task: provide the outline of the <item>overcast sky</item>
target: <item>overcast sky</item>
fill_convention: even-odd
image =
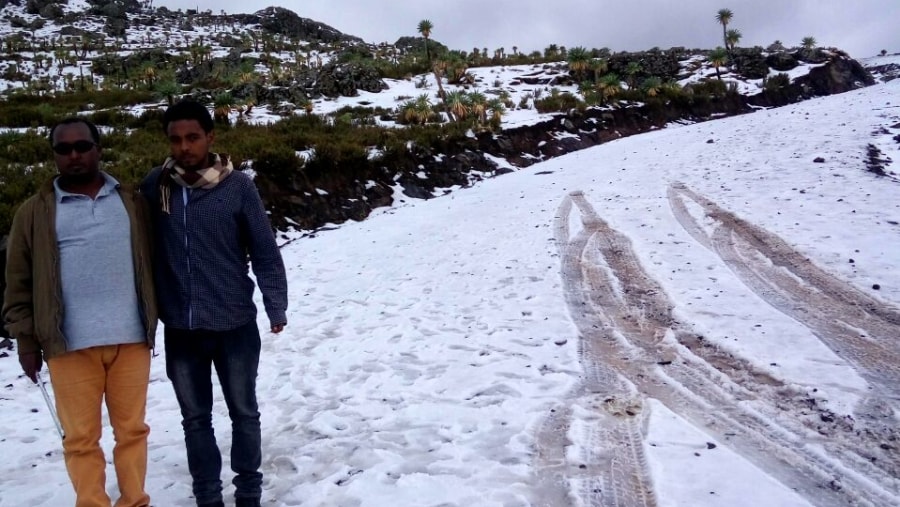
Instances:
[[[735,15],[730,27],[740,30],[743,35],[740,46],[767,45],[778,39],[786,45],[798,45],[804,36],[814,36],[821,46],[837,46],[857,58],[872,56],[884,49],[892,53],[900,51],[900,0],[637,0],[623,1],[601,0],[388,0],[275,0],[252,2],[233,0],[155,0],[154,5],[172,8],[211,10],[217,13],[223,9],[228,13],[250,13],[269,5],[286,7],[301,16],[325,23],[344,33],[360,37],[369,43],[394,42],[401,36],[414,35],[419,21],[428,18],[433,24],[432,38],[454,49],[470,51],[473,47],[493,49],[503,47],[509,53],[515,45],[521,53],[542,49],[552,43],[568,47],[609,48],[615,51],[684,46],[690,48],[710,48],[721,44],[721,27],[714,18],[720,8],[730,8]]]

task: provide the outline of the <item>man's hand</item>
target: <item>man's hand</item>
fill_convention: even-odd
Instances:
[[[43,363],[41,352],[33,352],[31,353],[27,353],[19,354],[19,361],[24,373],[36,384],[37,382],[37,374],[41,371]]]
[[[283,331],[285,324],[275,324],[271,325],[271,332],[277,334]]]

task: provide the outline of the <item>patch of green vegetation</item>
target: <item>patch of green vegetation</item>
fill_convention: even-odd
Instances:
[[[384,176],[384,166],[410,162],[417,151],[426,147],[437,149],[468,142],[466,125],[452,123],[419,125],[402,129],[377,127],[375,119],[393,113],[385,109],[359,106],[346,108],[328,117],[311,114],[296,114],[269,125],[255,125],[244,122],[229,125],[222,109],[216,128],[216,141],[213,149],[229,154],[237,167],[251,161],[254,169],[287,191],[297,190],[312,191],[317,188],[339,191],[343,186]],[[0,235],[7,233],[14,210],[56,172],[46,132],[49,127],[67,116],[80,115],[96,123],[103,131],[101,164],[105,170],[123,182],[136,183],[168,156],[169,146],[162,130],[163,107],[148,109],[138,115],[131,112],[131,106],[154,101],[151,91],[111,89],[79,91],[43,97],[26,94],[13,94],[4,100],[0,109],[0,125],[25,130],[0,133]],[[207,103],[211,109],[232,107],[222,98],[217,96],[218,104]]]

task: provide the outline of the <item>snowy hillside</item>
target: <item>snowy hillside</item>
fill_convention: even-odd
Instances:
[[[299,233],[282,238],[292,294],[286,333],[264,336],[259,384],[264,440],[264,505],[324,507],[727,506],[731,507],[900,506],[900,455],[897,451],[900,386],[900,181],[891,174],[900,155],[900,80],[848,93],[696,125],[674,126],[573,153],[427,201],[402,198],[367,219],[301,238]],[[7,379],[0,416],[0,507],[71,505],[73,500],[56,434],[38,389],[21,376],[12,351],[0,361],[0,376]],[[155,506],[192,506],[177,405],[164,370],[165,349],[153,362],[149,409],[151,440],[148,487]],[[888,175],[869,173],[870,145],[877,147]],[[220,399],[215,421],[227,449],[227,419]],[[103,446],[112,448],[108,427]]]
[[[113,36],[109,17],[90,13],[86,1],[71,2],[63,8],[65,17],[49,21],[35,14],[28,14],[24,5],[7,4],[0,12],[0,95],[26,89],[38,95],[85,88],[104,89],[151,89],[163,79],[173,79],[171,67],[182,69],[213,66],[217,59],[238,58],[255,62],[251,65],[242,64],[240,71],[245,78],[264,82],[291,81],[291,74],[320,67],[338,59],[342,51],[356,44],[376,59],[396,63],[404,56],[402,48],[353,40],[322,41],[274,34],[255,23],[246,22],[247,16],[204,10],[187,14],[145,8],[122,16],[120,34]],[[472,84],[446,84],[446,91],[476,91],[502,100],[506,107],[502,121],[503,128],[522,126],[526,120],[539,121],[550,117],[533,115],[536,100],[554,93],[580,94],[579,86],[569,77],[565,54],[561,54],[553,61],[519,65],[469,66]],[[403,80],[384,80],[389,89],[377,94],[358,89],[358,95],[330,98],[314,94],[309,97],[310,111],[321,115],[333,114],[345,106],[380,107],[395,114],[406,101],[424,94],[436,103],[438,88],[431,73],[406,76]],[[711,63],[708,52],[680,55],[678,75],[673,84],[680,87],[718,78],[744,96],[757,94],[765,88],[764,78],[773,78],[783,72],[772,68],[753,79],[742,77],[729,65],[718,68]],[[253,100],[249,108],[236,100],[229,118],[263,125],[304,111],[306,104]],[[800,62],[784,73],[790,81],[804,76],[823,63]],[[130,108],[136,114],[167,105],[165,94],[160,92],[156,100]],[[620,72],[620,85],[626,89],[640,86]],[[837,48],[822,48],[821,58],[842,54]],[[799,48],[779,49],[793,53]],[[121,59],[135,56],[125,64]],[[93,108],[87,103],[85,113]],[[772,54],[764,50],[763,58]]]

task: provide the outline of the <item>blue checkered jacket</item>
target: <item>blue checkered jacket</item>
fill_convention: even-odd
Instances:
[[[286,324],[287,286],[284,264],[267,215],[257,190],[249,176],[235,170],[212,189],[192,189],[185,204],[182,187],[172,186],[169,214],[162,210],[159,189],[161,166],[152,170],[141,184],[141,191],[150,203],[155,234],[154,269],[160,317],[165,325],[173,328],[223,331],[235,329],[255,319],[257,312],[253,298],[254,284],[249,275],[248,260],[263,298],[263,304],[271,325]]]

